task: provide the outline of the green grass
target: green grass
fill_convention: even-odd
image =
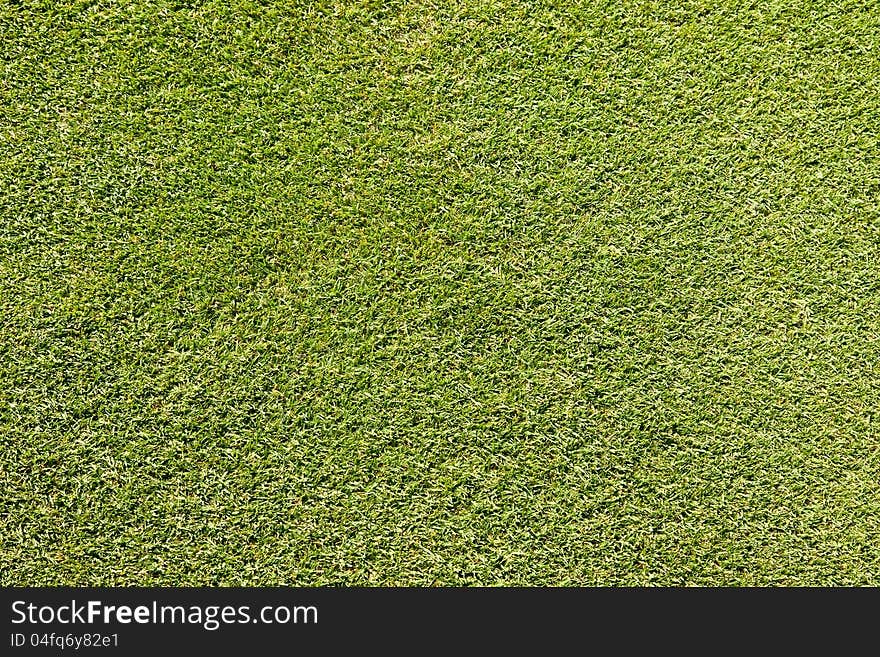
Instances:
[[[486,584],[880,584],[880,6],[872,0],[483,1],[336,2],[1,0],[0,22],[0,584]]]

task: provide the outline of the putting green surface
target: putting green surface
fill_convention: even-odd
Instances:
[[[880,562],[880,5],[868,0],[532,2],[467,0],[411,2],[4,1],[0,11],[0,584],[425,584],[879,584]]]

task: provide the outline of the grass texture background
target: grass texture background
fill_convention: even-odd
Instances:
[[[605,1],[443,0],[376,2],[2,0],[0,15],[0,584],[702,585],[880,584],[880,5],[869,0],[637,0]]]

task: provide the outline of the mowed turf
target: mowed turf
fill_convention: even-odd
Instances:
[[[870,0],[652,1],[196,2],[4,1],[0,12],[0,584],[593,585],[879,584],[880,569],[880,5]]]

